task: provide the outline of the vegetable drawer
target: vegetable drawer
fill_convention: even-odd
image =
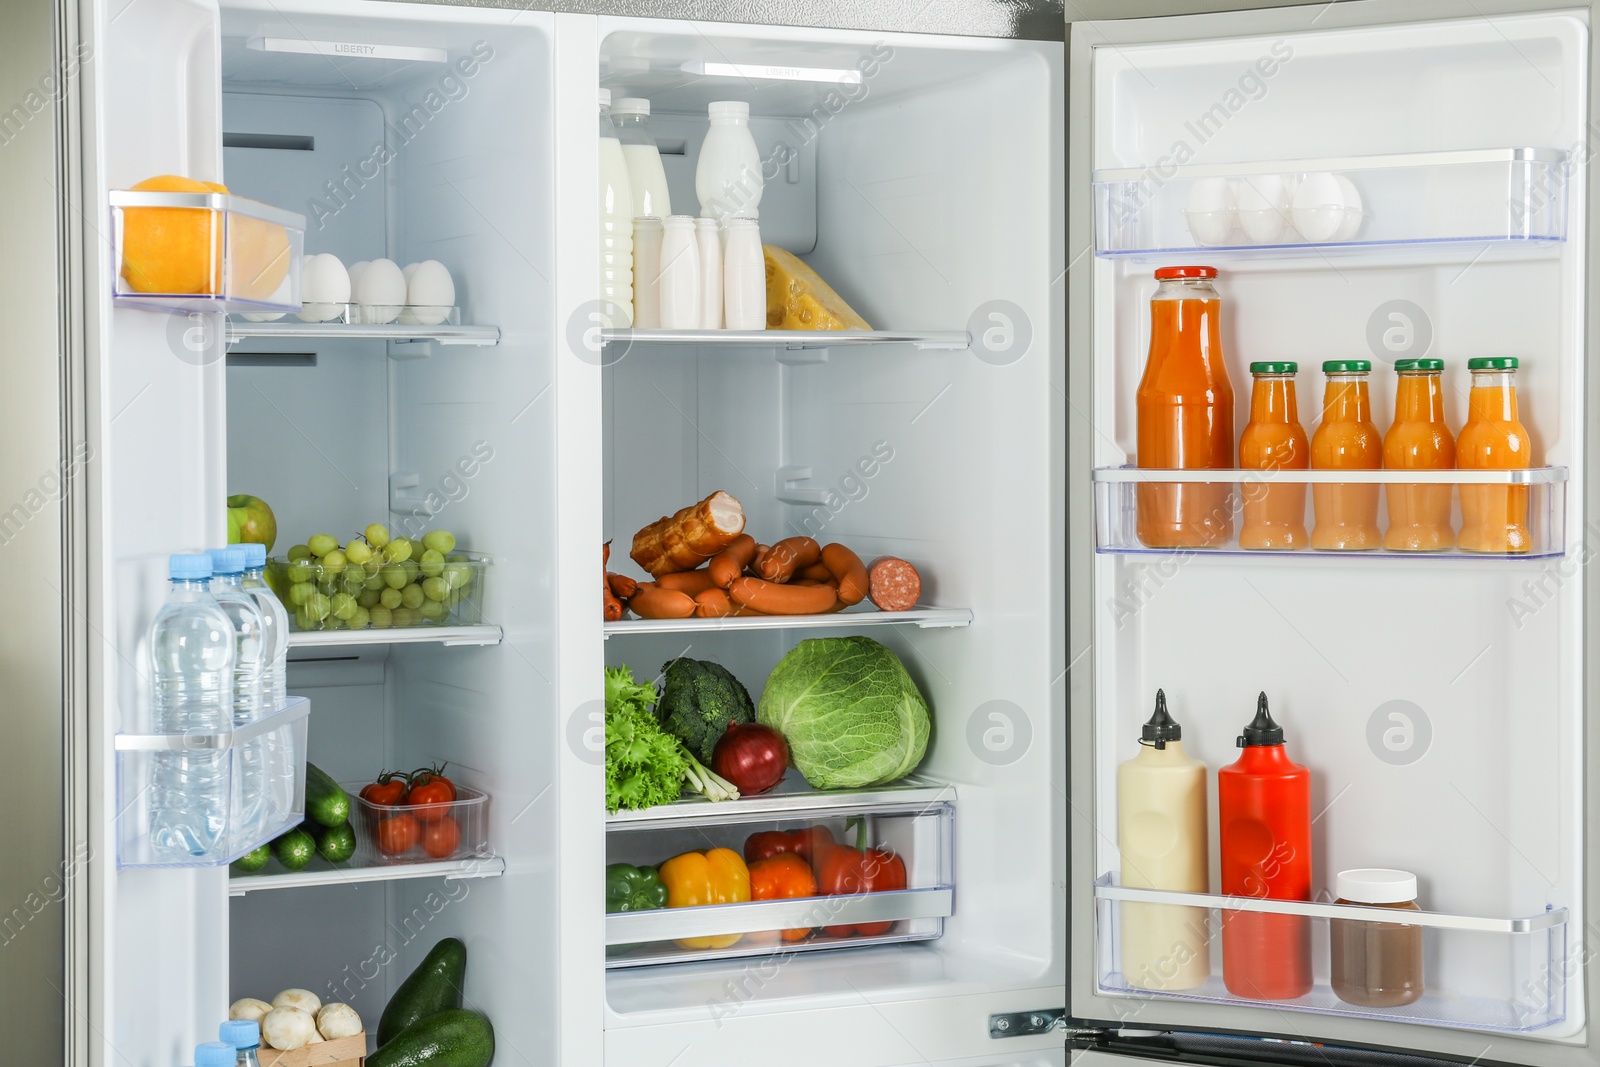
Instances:
[[[858,807],[823,807],[808,811],[739,811],[739,801],[704,808],[702,821],[674,819],[613,825],[607,836],[607,967],[611,968],[845,948],[939,938],[953,909],[951,849],[953,806],[941,800]]]

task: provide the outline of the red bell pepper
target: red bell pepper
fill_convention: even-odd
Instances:
[[[852,896],[861,894],[906,889],[907,877],[903,860],[890,849],[866,848],[866,825],[863,821],[858,824],[856,847],[836,845],[828,849],[818,868],[819,893],[825,896]],[[833,937],[862,936],[877,936],[887,932],[893,925],[892,921],[825,926],[824,932]]]
[[[815,868],[819,867],[824,855],[836,845],[832,833],[825,826],[815,826],[793,831],[767,831],[750,835],[744,845],[744,858],[748,864],[782,854],[794,854],[805,860]]]

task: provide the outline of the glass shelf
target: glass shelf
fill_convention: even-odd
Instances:
[[[1362,560],[1378,557],[1417,560],[1533,560],[1559,557],[1565,554],[1567,467],[1542,467],[1514,470],[1451,470],[1429,471],[1383,470],[1340,471],[1318,470],[1172,470],[1119,467],[1097,469],[1093,472],[1097,553],[1210,556],[1301,559],[1309,557]],[[1433,487],[1448,496],[1452,535],[1451,547],[1434,551],[1375,548],[1370,550],[1249,550],[1240,548],[1236,536],[1243,523],[1243,502],[1264,499],[1269,492],[1301,492],[1307,531],[1314,527],[1317,486],[1343,486],[1342,493],[1357,493],[1365,485],[1376,498],[1378,530],[1387,531],[1391,494],[1409,487]],[[1138,535],[1138,510],[1145,505],[1170,510],[1181,493],[1196,496],[1200,510],[1229,510],[1236,535],[1222,545],[1201,547],[1151,547]],[[1462,528],[1461,499],[1462,492],[1492,493],[1486,505],[1521,514],[1527,532],[1525,552],[1474,552],[1455,547],[1453,537]]]
[[[734,823],[754,818],[772,818],[797,813],[847,814],[856,811],[923,806],[955,800],[956,787],[913,775],[889,784],[855,789],[819,790],[809,785],[796,769],[790,768],[778,785],[769,792],[716,803],[694,794],[671,804],[635,810],[625,810],[606,815],[608,830],[671,825],[689,822],[697,824]]]
[[[289,648],[320,648],[354,646],[370,646],[409,643],[437,643],[449,646],[484,646],[500,644],[503,636],[500,626],[488,624],[447,626],[425,626],[383,629],[311,631],[289,630]]]
[[[430,341],[443,346],[489,347],[499,344],[500,332],[498,326],[464,325],[449,323],[434,325],[394,322],[381,324],[352,322],[246,321],[229,319],[226,329],[226,343],[231,346],[248,339],[258,338],[292,342],[302,339],[376,339],[394,341]],[[248,357],[249,352],[237,354]]]
[[[497,856],[481,857],[426,863],[369,866],[333,865],[319,856],[306,869],[292,872],[282,869],[274,859],[264,871],[250,874],[231,873],[229,880],[229,895],[236,898],[254,892],[325,885],[354,885],[377,882],[439,877],[449,880],[476,879],[498,877],[505,872],[505,859]]]
[[[1137,997],[1265,1006],[1281,1010],[1425,1023],[1460,1029],[1518,1032],[1536,1031],[1563,1021],[1566,1015],[1566,975],[1572,962],[1568,957],[1567,910],[1556,906],[1526,917],[1490,917],[1317,902],[1302,902],[1134,888],[1118,885],[1109,873],[1095,882],[1097,983],[1102,993]],[[1410,1004],[1387,1007],[1360,1006],[1340,1000],[1329,985],[1326,965],[1330,920],[1422,927],[1424,939],[1424,994]],[[1219,930],[1241,912],[1302,917],[1310,927],[1314,981],[1311,993],[1290,1000],[1260,1000],[1236,996],[1227,990],[1220,971],[1225,962]],[[1189,915],[1201,915],[1214,971],[1201,985],[1186,989],[1162,989],[1157,983],[1135,984],[1123,973],[1121,934],[1124,921],[1139,921],[1125,905],[1146,909],[1168,907],[1194,909]],[[1438,964],[1462,950],[1484,951],[1484,938],[1495,938],[1505,970],[1490,980]],[[1192,929],[1196,920],[1183,919]]]
[[[1561,149],[1512,148],[1180,166],[1158,164],[1095,171],[1096,253],[1101,256],[1146,256],[1200,251],[1269,254],[1315,249],[1356,251],[1424,244],[1503,242],[1548,245],[1566,240],[1568,156]]]
[[[920,350],[964,350],[970,346],[970,335],[964,331],[872,331],[850,330],[832,331],[636,330],[624,328],[605,328],[600,332],[604,346],[664,345],[668,346],[765,347],[792,351],[828,348],[912,344]],[[608,352],[606,359],[610,363],[616,357]]]
[[[837,612],[819,615],[768,616],[736,616],[719,618],[647,619],[631,618],[602,624],[605,638],[638,634],[707,632],[741,630],[760,630],[908,625],[924,628],[964,627],[971,624],[974,615],[969,609],[920,607],[898,612],[886,612],[866,605]]]

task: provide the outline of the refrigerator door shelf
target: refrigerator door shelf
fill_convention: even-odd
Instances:
[[[211,733],[118,733],[114,745],[117,756],[117,813],[118,867],[216,867],[230,863],[303,821],[307,730],[310,702],[305,698],[292,696],[282,709],[241,729]],[[147,830],[151,821],[151,778],[161,754],[174,752],[221,752],[225,787],[230,799],[229,833],[208,854],[198,857],[163,855],[154,848]],[[248,744],[259,744],[273,765],[285,771],[273,789],[277,816],[250,832],[232,830],[241,823],[247,800],[245,782],[239,770],[241,750]]]
[[[1122,887],[1108,874],[1096,880],[1096,963],[1099,992],[1110,995],[1268,1006],[1281,1010],[1420,1023],[1459,1029],[1531,1033],[1563,1021],[1566,1016],[1566,976],[1573,963],[1568,957],[1567,909],[1554,907],[1527,917],[1486,917],[1315,902],[1298,902]],[[1396,1007],[1365,1007],[1340,1000],[1328,984],[1329,921],[1334,919],[1422,927],[1424,931],[1425,993],[1413,1003]],[[1290,1000],[1260,1001],[1235,996],[1226,989],[1220,972],[1223,958],[1219,932],[1232,914],[1247,912],[1303,916],[1310,925],[1315,983],[1309,994]],[[1215,973],[1198,988],[1176,990],[1136,987],[1121,973],[1122,904],[1205,908]],[[1498,982],[1479,979],[1468,988],[1456,987],[1465,972],[1449,966],[1461,954],[1482,950],[1483,939],[1499,939],[1505,966]]]
[[[1260,254],[1313,248],[1358,250],[1431,243],[1517,242],[1560,243],[1567,237],[1566,187],[1570,166],[1566,151],[1538,148],[1507,148],[1182,166],[1166,161],[1139,167],[1096,170],[1093,180],[1097,254],[1105,256],[1227,251]]]
[[[1566,496],[1569,471],[1564,467],[1541,467],[1511,470],[1370,470],[1348,471],[1312,470],[1175,470],[1118,467],[1097,469],[1093,472],[1097,553],[1166,555],[1181,551],[1196,556],[1246,556],[1254,558],[1340,558],[1356,561],[1384,558],[1423,560],[1523,561],[1560,557],[1566,553]],[[1138,536],[1137,519],[1142,494],[1174,490],[1186,484],[1194,492],[1211,485],[1210,495],[1226,494],[1224,506],[1232,508],[1235,532],[1241,527],[1243,503],[1281,486],[1280,492],[1299,485],[1306,496],[1306,529],[1314,525],[1317,486],[1373,486],[1377,489],[1378,525],[1382,531],[1388,528],[1389,495],[1399,487],[1426,486],[1448,487],[1451,498],[1451,530],[1461,530],[1461,494],[1469,487],[1501,487],[1509,502],[1499,506],[1522,511],[1527,531],[1526,551],[1513,553],[1470,552],[1453,546],[1441,551],[1365,550],[1361,551],[1289,550],[1246,550],[1239,547],[1236,537],[1217,547],[1147,547]]]
[[[117,265],[112,297],[115,305],[167,312],[283,313],[299,310],[305,216],[222,193],[112,191],[109,195]]]

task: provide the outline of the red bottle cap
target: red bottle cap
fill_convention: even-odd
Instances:
[[[1155,279],[1160,280],[1192,278],[1215,278],[1218,274],[1216,267],[1192,265],[1190,266],[1174,266],[1159,268],[1154,273]]]

